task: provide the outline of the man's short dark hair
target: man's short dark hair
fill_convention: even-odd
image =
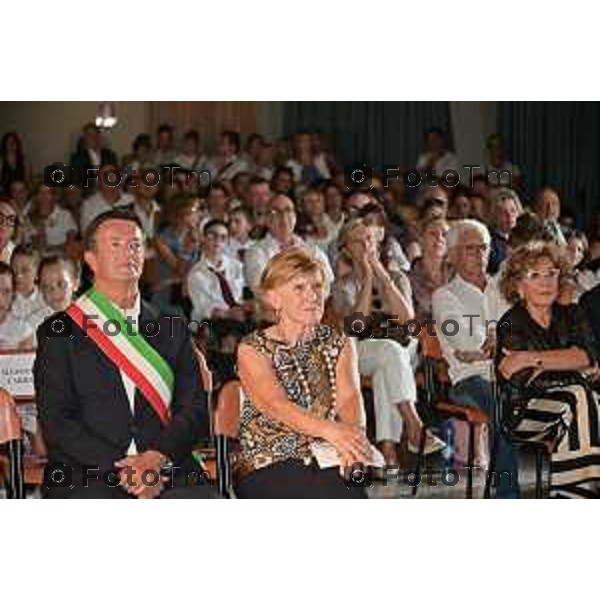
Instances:
[[[158,127],[157,131],[157,135],[159,135],[162,133],[168,133],[173,136],[173,128],[170,124],[163,123]]]
[[[69,258],[67,257],[56,254],[54,255],[45,256],[40,262],[37,271],[37,281],[40,282],[42,274],[45,269],[55,266],[62,266],[69,270],[75,282],[79,281],[80,275],[80,270],[79,265]]]
[[[120,208],[116,208],[98,215],[90,224],[87,228],[84,235],[84,244],[85,250],[91,250],[95,249],[97,231],[102,224],[110,220],[114,220],[127,221],[135,223],[143,233],[143,227],[139,218],[132,208],[127,206]]]
[[[205,236],[212,228],[217,226],[221,226],[228,230],[228,227],[226,222],[220,219],[211,219],[203,226],[202,231],[203,235]]]
[[[289,167],[285,166],[280,166],[275,169],[275,170],[272,177],[272,181],[276,179],[277,177],[283,173],[285,173],[289,175],[292,179],[294,178],[294,174],[293,170]]]
[[[236,150],[236,155],[240,150],[240,136],[238,132],[231,130],[224,130],[221,134],[221,138],[227,138],[229,142],[234,146]]]
[[[268,185],[270,183],[265,178],[258,176],[252,176],[249,182],[249,186],[252,186],[266,184]]]

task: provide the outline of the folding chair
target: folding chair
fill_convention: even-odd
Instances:
[[[6,445],[7,449],[7,471],[9,472],[4,471],[4,478],[6,481],[7,498],[12,499],[25,499],[25,481],[23,459],[23,443],[22,438],[23,434],[20,419],[17,412],[14,400],[10,394],[5,390],[0,387],[0,446]]]
[[[549,464],[551,455],[556,444],[556,440],[545,440],[541,441],[520,439],[516,436],[512,435],[511,431],[505,426],[506,421],[504,417],[504,413],[508,399],[507,395],[500,392],[496,379],[493,377],[494,404],[497,408],[496,422],[501,427],[512,445],[527,450],[533,450],[535,457],[535,497],[539,499],[543,498],[543,474],[544,458],[546,458],[548,463],[548,476],[547,485],[549,490],[551,486],[551,469]],[[491,452],[489,470],[486,479],[484,494],[484,498],[488,499],[491,498],[491,488],[493,475],[496,469],[497,457],[497,438],[496,436]]]
[[[466,498],[471,499],[473,495],[473,473],[475,434],[476,427],[491,423],[489,418],[480,408],[463,406],[452,402],[447,395],[450,385],[447,369],[447,364],[443,357],[439,341],[436,335],[429,335],[424,328],[420,338],[420,348],[422,367],[422,375],[417,377],[417,382],[423,391],[421,406],[424,410],[415,474],[415,484],[412,491],[413,497],[417,495],[421,474],[427,430],[436,424],[451,418],[466,422],[469,426]]]
[[[232,498],[232,472],[230,456],[231,452],[231,443],[239,438],[239,430],[240,408],[242,393],[239,381],[229,381],[222,388],[218,397],[215,413],[214,426],[217,461],[217,473],[218,491],[224,498]]]

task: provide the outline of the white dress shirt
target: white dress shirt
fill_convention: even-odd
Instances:
[[[453,170],[458,171],[459,169],[458,162],[455,155],[447,150],[435,162],[433,166],[433,174],[441,178],[442,173],[447,170]],[[417,164],[417,168],[423,168],[428,164],[429,160],[428,154],[424,153],[419,158]]]
[[[280,243],[268,232],[266,237],[256,243],[245,252],[244,263],[244,270],[246,282],[253,292],[256,294],[262,273],[268,262],[272,257],[281,251]],[[318,247],[295,236],[295,241],[298,246],[303,246],[312,251],[314,257],[321,261],[325,268],[326,278],[329,285],[333,282],[334,276],[327,255]]]
[[[205,167],[211,174],[211,181],[216,181],[231,180],[237,173],[248,171],[249,167],[247,163],[241,158],[234,155],[229,161],[226,168],[222,170],[219,166],[221,159],[216,157],[209,161]]]
[[[256,240],[249,238],[242,242],[232,237],[229,237],[224,249],[225,254],[228,256],[239,260],[239,250],[246,250],[255,244]]]
[[[487,380],[491,379],[492,360],[485,360],[469,363],[459,361],[455,355],[455,351],[476,351],[480,350],[488,335],[510,306],[500,293],[496,280],[490,277],[484,291],[456,275],[449,283],[437,289],[432,296],[432,308],[436,331],[444,357],[448,363],[450,379],[454,385],[470,376],[479,376]],[[458,327],[453,323],[448,323],[452,320],[457,321]],[[446,335],[444,331],[451,334],[456,331],[456,335]],[[446,323],[447,330],[441,326]]]
[[[210,270],[224,271],[224,275],[229,285],[234,298],[237,302],[241,302],[245,281],[243,271],[243,265],[239,260],[223,254],[220,266],[209,262],[204,256],[195,264],[188,274],[188,291],[193,307],[191,318],[199,322],[206,319],[210,319],[214,309],[226,309],[230,308],[223,297],[217,275]]]
[[[81,232],[84,233],[91,222],[98,216],[115,208],[131,205],[135,202],[132,195],[127,193],[122,193],[118,200],[112,205],[107,202],[100,192],[97,192],[84,201],[81,208],[80,225]]]

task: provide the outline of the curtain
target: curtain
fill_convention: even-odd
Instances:
[[[150,120],[151,132],[154,133],[160,124],[165,123],[169,124],[175,128],[176,139],[180,140],[186,131],[192,127],[199,131],[203,150],[209,154],[213,153],[221,131],[227,129],[247,134],[256,131],[257,123],[255,102],[233,101],[213,101],[195,102],[181,101],[175,102],[155,101],[150,103]]]
[[[596,102],[498,102],[498,130],[504,136],[511,159],[524,173],[524,193],[530,197],[545,184],[556,187],[565,206],[573,212],[578,227],[585,228],[599,208],[600,192],[598,169],[600,165],[600,104]]]
[[[430,127],[437,126],[449,133],[449,143],[452,147],[449,102],[314,102],[285,102],[283,113],[283,129],[287,136],[304,129],[322,131],[328,138],[336,155],[346,164],[362,161],[375,168],[395,164],[405,168],[413,167],[416,163],[418,155],[422,152],[424,132]]]

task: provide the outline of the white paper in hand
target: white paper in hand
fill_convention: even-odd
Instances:
[[[311,451],[319,466],[322,469],[330,468],[340,466],[341,462],[338,453],[332,445],[324,441],[316,441],[311,444]],[[385,467],[385,460],[383,456],[377,448],[371,445],[371,456],[368,465],[371,466],[381,468]]]

